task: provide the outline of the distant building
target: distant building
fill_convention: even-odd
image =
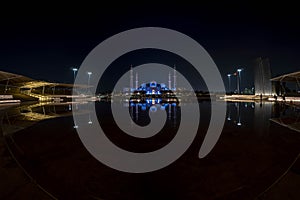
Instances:
[[[271,78],[271,72],[269,60],[268,58],[260,58],[262,57],[255,59],[254,74],[255,93],[255,95],[272,95],[272,85],[270,80]]]

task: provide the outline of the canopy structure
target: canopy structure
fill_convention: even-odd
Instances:
[[[295,72],[286,74],[270,79],[273,83],[273,88],[275,93],[280,96],[284,96],[299,97],[300,95],[300,71]]]
[[[77,85],[62,83],[55,83],[37,80],[21,75],[11,73],[2,71],[0,71],[0,84],[5,85],[15,86],[21,88],[36,88],[46,86],[54,87],[55,86],[66,87],[71,88],[75,87],[80,88],[87,88],[92,86],[82,85]]]
[[[16,86],[18,85],[22,85],[22,83],[32,81],[34,80],[32,79],[31,78],[16,74],[6,72],[2,71],[0,71],[0,84],[5,84],[16,85]]]
[[[300,79],[300,71],[296,72],[292,72],[294,73],[285,74],[277,77],[272,78],[271,81],[289,82],[297,82],[299,85]]]
[[[72,97],[73,93],[73,88],[76,88],[76,92],[78,93],[81,91],[88,92],[87,88],[94,87],[89,85],[78,85],[62,83],[57,83],[38,80],[33,79],[25,76],[7,72],[0,71],[0,94],[7,95],[13,95],[13,99],[18,99],[22,101],[37,101],[35,100],[43,101],[62,101]]]

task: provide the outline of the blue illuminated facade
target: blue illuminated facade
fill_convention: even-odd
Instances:
[[[141,107],[149,107],[155,104],[159,104],[163,106],[166,104],[172,104],[176,105],[179,103],[178,99],[172,90],[171,90],[164,84],[163,83],[159,84],[157,82],[153,81],[149,83],[144,83],[133,92],[130,99],[130,106],[134,106],[135,104],[139,104],[144,105]]]
[[[153,81],[149,83],[144,83],[139,87],[137,88],[135,92],[142,92],[146,94],[147,95],[160,95],[165,91],[170,91],[170,89],[166,87],[166,85],[162,83],[160,84],[159,84],[154,81]]]

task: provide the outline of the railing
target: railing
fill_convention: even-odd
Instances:
[[[20,103],[20,100],[17,100],[13,99],[13,95],[0,95],[0,104],[7,104],[16,103]]]
[[[53,98],[51,97],[49,97],[45,95],[43,95],[32,93],[28,91],[21,91],[22,94],[25,94],[32,97],[39,99],[40,102],[53,101]]]

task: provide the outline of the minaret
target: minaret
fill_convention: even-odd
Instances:
[[[171,73],[169,71],[169,78],[168,83],[168,87],[171,91]]]
[[[138,73],[136,73],[135,80],[136,78],[135,83],[135,89],[139,88],[138,87]]]
[[[133,90],[133,69],[131,64],[130,71],[130,94]]]
[[[174,85],[173,90],[176,91],[176,67],[174,64],[174,72],[173,79],[174,77],[173,83],[173,87]]]

